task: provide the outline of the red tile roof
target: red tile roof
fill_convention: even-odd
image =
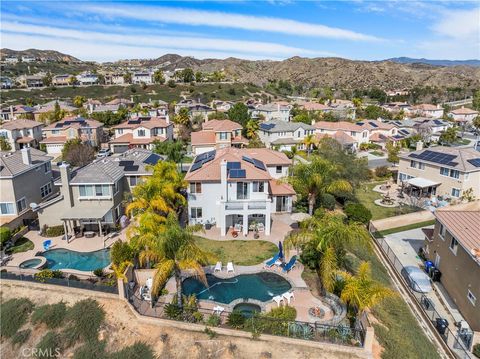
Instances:
[[[466,211],[444,210],[438,210],[434,212],[435,216],[447,229],[471,255],[473,250],[480,250],[480,211]]]
[[[243,129],[243,127],[239,124],[233,121],[229,120],[211,120],[203,123],[202,126],[203,130],[209,130],[217,132],[226,132]]]
[[[110,143],[117,144],[150,144],[156,141],[164,142],[167,138],[160,136],[144,137],[138,138],[134,138],[132,133],[128,133],[111,140]]]

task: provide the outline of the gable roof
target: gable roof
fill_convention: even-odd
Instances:
[[[30,129],[34,128],[38,126],[43,126],[43,123],[25,119],[16,119],[18,120],[14,120],[7,122],[3,123],[0,127],[2,129],[11,130]]]
[[[92,119],[84,118],[79,116],[75,117],[76,116],[70,116],[72,117],[67,117],[60,121],[54,122],[42,129],[47,131],[71,128],[96,128],[104,126],[101,122]]]
[[[53,158],[52,156],[48,156],[43,152],[37,149],[31,148],[30,151],[31,161],[30,165],[25,164],[22,159],[22,151],[17,151],[12,153],[8,152],[0,152],[0,177],[11,177],[19,174],[35,167],[43,163],[51,161]]]
[[[202,125],[203,130],[209,130],[217,132],[221,132],[239,130],[243,129],[243,127],[238,123],[230,120],[211,120],[204,122]]]
[[[165,128],[169,126],[174,126],[163,117],[152,117],[146,116],[148,117],[140,117],[123,122],[111,128],[118,129],[134,129],[140,127],[149,128],[147,129],[158,128]]]
[[[410,160],[418,158],[418,160],[424,162],[431,163],[437,166],[444,167],[453,168],[459,170],[463,172],[471,172],[480,171],[480,167],[475,166],[468,160],[480,159],[480,152],[479,152],[472,148],[461,148],[441,146],[432,147],[400,155],[399,158]],[[455,163],[455,165],[451,164],[442,164],[430,161],[423,159],[417,157],[426,151],[436,152],[455,156],[451,162]]]
[[[261,123],[259,126],[262,131],[271,132],[273,133],[278,132],[293,132],[300,128],[307,130],[314,130],[316,127],[309,125],[302,122],[288,122],[280,120],[271,120]]]
[[[479,112],[469,108],[461,107],[463,108],[456,109],[449,112],[453,114],[456,115],[474,115],[479,113]]]
[[[338,131],[339,130],[350,131],[361,132],[365,130],[367,130],[361,126],[360,125],[345,121],[332,122],[324,121],[319,121],[314,124],[314,127],[317,129],[334,130]]]

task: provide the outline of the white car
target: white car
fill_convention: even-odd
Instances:
[[[429,293],[432,289],[430,279],[426,273],[418,267],[412,266],[407,266],[402,269],[402,274],[408,283],[412,290],[422,293]]]
[[[97,158],[103,158],[107,157],[111,155],[110,149],[100,149],[98,153],[97,154]]]

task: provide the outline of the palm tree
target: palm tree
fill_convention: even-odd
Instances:
[[[347,181],[338,177],[339,170],[338,166],[328,161],[317,156],[314,156],[309,163],[298,163],[293,168],[293,175],[287,179],[293,186],[295,188],[296,192],[306,197],[308,201],[308,210],[310,215],[313,215],[314,206],[319,195],[325,193],[348,192],[352,192],[352,185]]]
[[[259,129],[259,125],[257,121],[252,119],[250,119],[246,124],[245,131],[246,129],[246,136],[248,139],[252,139],[257,137],[257,132]]]
[[[311,150],[312,152],[313,147],[316,143],[316,139],[314,135],[313,134],[309,134],[311,135],[308,135],[304,138],[303,143],[305,146],[307,150],[307,156],[310,156]]]
[[[341,293],[341,299],[352,307],[357,308],[359,312],[374,306],[385,299],[394,295],[393,291],[372,279],[370,263],[362,261],[355,276],[351,275],[350,273],[342,272],[340,274],[343,278],[345,284]]]
[[[156,232],[139,252],[139,261],[142,266],[148,263],[154,263],[155,272],[153,280],[152,293],[156,297],[165,284],[172,274],[175,276],[177,291],[178,306],[182,309],[182,271],[187,270],[191,272],[207,286],[205,273],[202,266],[210,263],[213,259],[213,255],[209,254],[198,247],[195,242],[194,232],[199,230],[199,226],[188,226],[184,228],[181,227],[175,214],[172,213],[168,215],[165,225],[165,230],[161,233]]]

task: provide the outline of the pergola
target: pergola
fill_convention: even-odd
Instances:
[[[414,196],[419,198],[436,194],[436,188],[442,183],[435,182],[424,178],[418,177],[407,179],[406,183],[408,187],[407,189],[407,193]]]
[[[105,216],[110,210],[109,208],[107,209],[99,207],[93,207],[86,209],[72,208],[68,210],[63,213],[61,219],[63,222],[65,235],[68,237],[69,234],[75,235],[75,227],[80,226],[81,229],[87,224],[94,224],[98,225],[99,233],[100,236],[103,236],[102,224],[102,220]]]

